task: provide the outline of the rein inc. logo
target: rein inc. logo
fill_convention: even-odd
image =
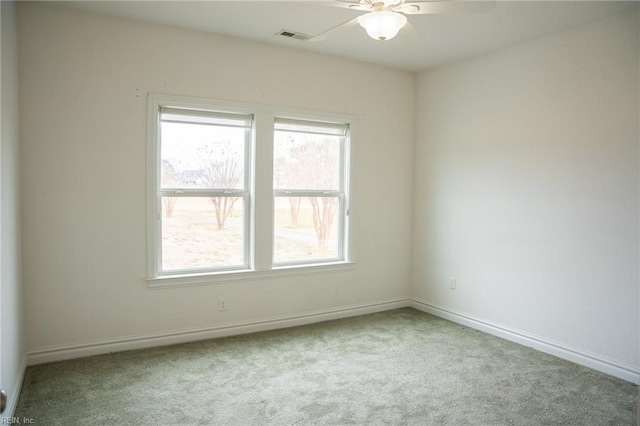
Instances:
[[[5,425],[21,425],[36,424],[35,420],[33,418],[25,417],[0,417],[0,424]]]

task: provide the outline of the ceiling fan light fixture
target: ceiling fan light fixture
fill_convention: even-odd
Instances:
[[[359,23],[366,31],[371,38],[382,41],[391,39],[397,35],[400,29],[406,25],[407,19],[404,15],[396,12],[388,11],[373,11],[360,17]]]

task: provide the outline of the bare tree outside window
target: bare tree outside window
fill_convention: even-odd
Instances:
[[[243,168],[237,156],[229,155],[229,151],[231,151],[230,142],[217,144],[216,151],[209,146],[201,148],[202,170],[202,182],[206,188],[224,188],[233,189],[237,188],[241,185],[243,174]],[[209,197],[214,206],[215,216],[218,229],[220,230],[224,228],[226,220],[232,213],[238,197],[224,196],[217,196],[215,197]],[[224,149],[218,149],[221,145]]]
[[[326,254],[328,250],[328,245],[337,206],[337,199],[334,197],[308,197],[313,209],[313,219],[316,233],[318,240],[318,248],[321,254]],[[318,198],[320,199],[320,203],[318,202]]]
[[[299,185],[307,189],[333,189],[338,187],[338,181],[337,171],[339,166],[338,162],[339,158],[336,143],[330,140],[318,140],[315,136],[311,141],[307,141],[291,149],[292,161],[291,170]],[[334,197],[308,197],[313,212],[312,216],[317,238],[318,248],[321,254],[326,253],[328,241],[331,231],[338,200]],[[298,197],[298,203],[302,200]]]
[[[247,146],[250,120],[249,116],[228,115],[199,110],[181,110],[169,108],[161,111],[160,144],[160,205],[162,212],[158,236],[161,240],[161,271],[231,268],[246,265],[245,235],[247,217],[245,207],[248,196],[245,186],[245,169],[248,164]]]
[[[311,132],[284,132],[276,132],[274,168],[274,187],[278,190],[291,191],[292,196],[288,197],[289,228],[297,228],[302,222],[306,226],[311,226],[315,236],[315,249],[304,258],[324,258],[337,256],[336,237],[336,216],[339,204],[338,195],[323,196],[323,191],[340,191],[340,160],[341,138],[335,135],[328,135]],[[285,238],[293,247],[300,240],[300,235],[287,231],[277,231],[283,238],[277,239],[282,247]],[[316,193],[303,195],[296,191],[311,192]],[[277,208],[282,208],[283,204],[276,202]],[[284,200],[281,192],[280,199]],[[334,246],[330,247],[333,241]]]
[[[303,198],[297,197],[288,197],[290,212],[290,225],[293,229],[298,226],[298,221],[302,199]]]
[[[299,162],[292,158],[283,158],[281,157],[276,159],[276,164],[274,168],[274,173],[276,181],[274,185],[275,188],[292,188],[299,184],[304,177],[304,172],[303,165]],[[289,206],[290,228],[297,228],[302,199],[301,197],[288,197]],[[290,143],[295,143],[292,139]]]

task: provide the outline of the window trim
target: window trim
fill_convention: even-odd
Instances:
[[[337,232],[341,242],[338,246],[338,252],[336,258],[319,258],[315,259],[280,262],[275,262],[275,252],[271,259],[275,268],[286,268],[310,265],[324,264],[334,262],[347,262],[351,256],[349,225],[350,221],[350,185],[351,179],[350,175],[351,129],[352,122],[345,120],[317,120],[305,119],[289,116],[275,116],[274,121],[274,131],[302,133],[340,137],[339,156],[338,189],[273,189],[274,203],[276,197],[336,197],[338,201],[338,214]],[[279,124],[293,127],[293,129],[278,128]],[[275,247],[275,220],[273,226],[274,235],[272,243]],[[326,129],[334,131],[311,130],[308,129]]]
[[[150,93],[148,97],[147,148],[147,276],[145,280],[149,288],[164,288],[203,285],[248,280],[259,280],[279,277],[349,271],[355,269],[355,249],[352,237],[354,204],[351,195],[352,176],[353,170],[351,147],[350,143],[357,127],[358,116],[343,114],[335,114],[305,109],[246,103]],[[161,213],[161,199],[158,195],[158,185],[160,181],[159,116],[159,106],[193,109],[213,110],[225,113],[252,114],[254,118],[251,143],[246,144],[249,150],[250,170],[245,170],[246,183],[243,191],[249,194],[245,199],[246,231],[245,258],[248,267],[240,269],[220,269],[189,273],[163,274],[158,270],[162,244],[158,239],[158,224],[157,215]],[[273,178],[266,184],[257,174],[273,174],[272,165],[273,151],[273,131],[276,117],[299,121],[322,122],[348,125],[347,146],[340,151],[344,157],[340,173],[344,175],[343,188],[344,198],[349,201],[344,208],[345,214],[340,216],[341,222],[347,217],[346,223],[341,223],[343,244],[342,260],[273,265],[273,241],[274,237],[273,208],[274,193]],[[259,152],[270,151],[271,161],[258,161]],[[271,237],[267,244],[259,239],[267,236]],[[257,217],[256,210],[261,210],[261,218]],[[270,129],[265,127],[267,123],[271,123]],[[267,185],[271,190],[265,194]],[[260,146],[255,142],[260,138]]]
[[[210,267],[168,270],[163,269],[162,243],[158,244],[160,254],[156,259],[156,276],[172,276],[199,273],[215,273],[248,269],[251,267],[250,260],[251,247],[250,228],[251,219],[250,214],[252,201],[250,186],[252,179],[252,162],[251,154],[253,114],[243,114],[214,111],[210,109],[205,110],[186,107],[181,108],[160,106],[157,110],[157,128],[161,129],[163,123],[187,123],[205,126],[218,126],[244,129],[243,169],[243,188],[203,188],[163,187],[160,164],[162,160],[161,155],[161,133],[159,133],[156,141],[159,159],[157,164],[159,175],[156,185],[156,195],[160,201],[166,196],[179,197],[192,197],[197,198],[214,197],[235,198],[242,199],[242,231],[243,235],[242,248],[243,262],[241,264],[218,267]],[[162,202],[158,212],[158,223],[156,223],[156,241],[162,241]],[[184,119],[172,119],[164,118],[164,114],[182,117]],[[222,122],[226,120],[242,121],[243,125]],[[204,119],[208,118],[215,122],[193,120],[193,117]]]
[[[160,131],[162,122],[167,120],[162,119],[162,113],[178,114],[184,110],[185,116],[246,118],[251,115],[251,120],[245,120],[253,126],[253,117],[251,112],[234,110],[229,113],[230,107],[223,108],[216,102],[210,103],[203,100],[196,103],[186,100],[164,100],[159,96],[149,96],[149,124],[154,129],[150,132],[149,149],[154,152],[149,157],[154,159],[153,164],[148,164],[149,176],[153,176],[154,180],[148,177],[148,196],[153,197],[152,202],[148,205],[155,205],[155,210],[148,213],[148,221],[152,223],[153,230],[147,230],[154,233],[147,238],[152,239],[154,257],[148,267],[148,277],[155,278],[196,274],[212,274],[252,269],[251,256],[253,239],[251,235],[252,189],[251,183],[253,179],[252,171],[253,160],[251,156],[253,150],[251,137],[253,130],[243,126],[247,131],[245,138],[243,160],[243,189],[219,188],[212,189],[204,188],[163,188],[161,174],[161,135]],[[243,212],[243,248],[243,263],[239,265],[185,269],[163,270],[162,259],[162,197],[169,195],[181,197],[205,197],[213,195],[242,198]],[[190,115],[185,111],[195,112]]]

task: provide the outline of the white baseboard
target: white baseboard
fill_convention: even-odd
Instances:
[[[395,299],[384,301],[354,305],[338,308],[316,311],[300,314],[275,317],[260,320],[221,324],[216,326],[182,330],[166,333],[156,333],[116,339],[94,341],[79,344],[52,346],[29,352],[27,356],[27,365],[33,365],[82,357],[144,348],[155,347],[188,342],[291,327],[391,310],[410,306],[409,299]]]
[[[636,384],[640,384],[640,370],[636,367],[622,363],[579,349],[533,335],[458,312],[411,298],[410,306],[414,308],[451,321],[460,324],[521,344],[575,363]]]
[[[294,315],[282,316],[259,320],[222,324],[217,326],[183,330],[167,333],[156,333],[117,339],[102,340],[70,345],[53,346],[29,352],[22,367],[20,381],[6,413],[13,413],[17,404],[17,396],[21,388],[26,366],[102,354],[182,343],[291,327],[391,310],[406,307],[410,307],[532,348],[636,384],[640,384],[640,369],[589,352],[574,348],[517,330],[447,309],[415,299],[395,299],[379,302],[355,305]]]

